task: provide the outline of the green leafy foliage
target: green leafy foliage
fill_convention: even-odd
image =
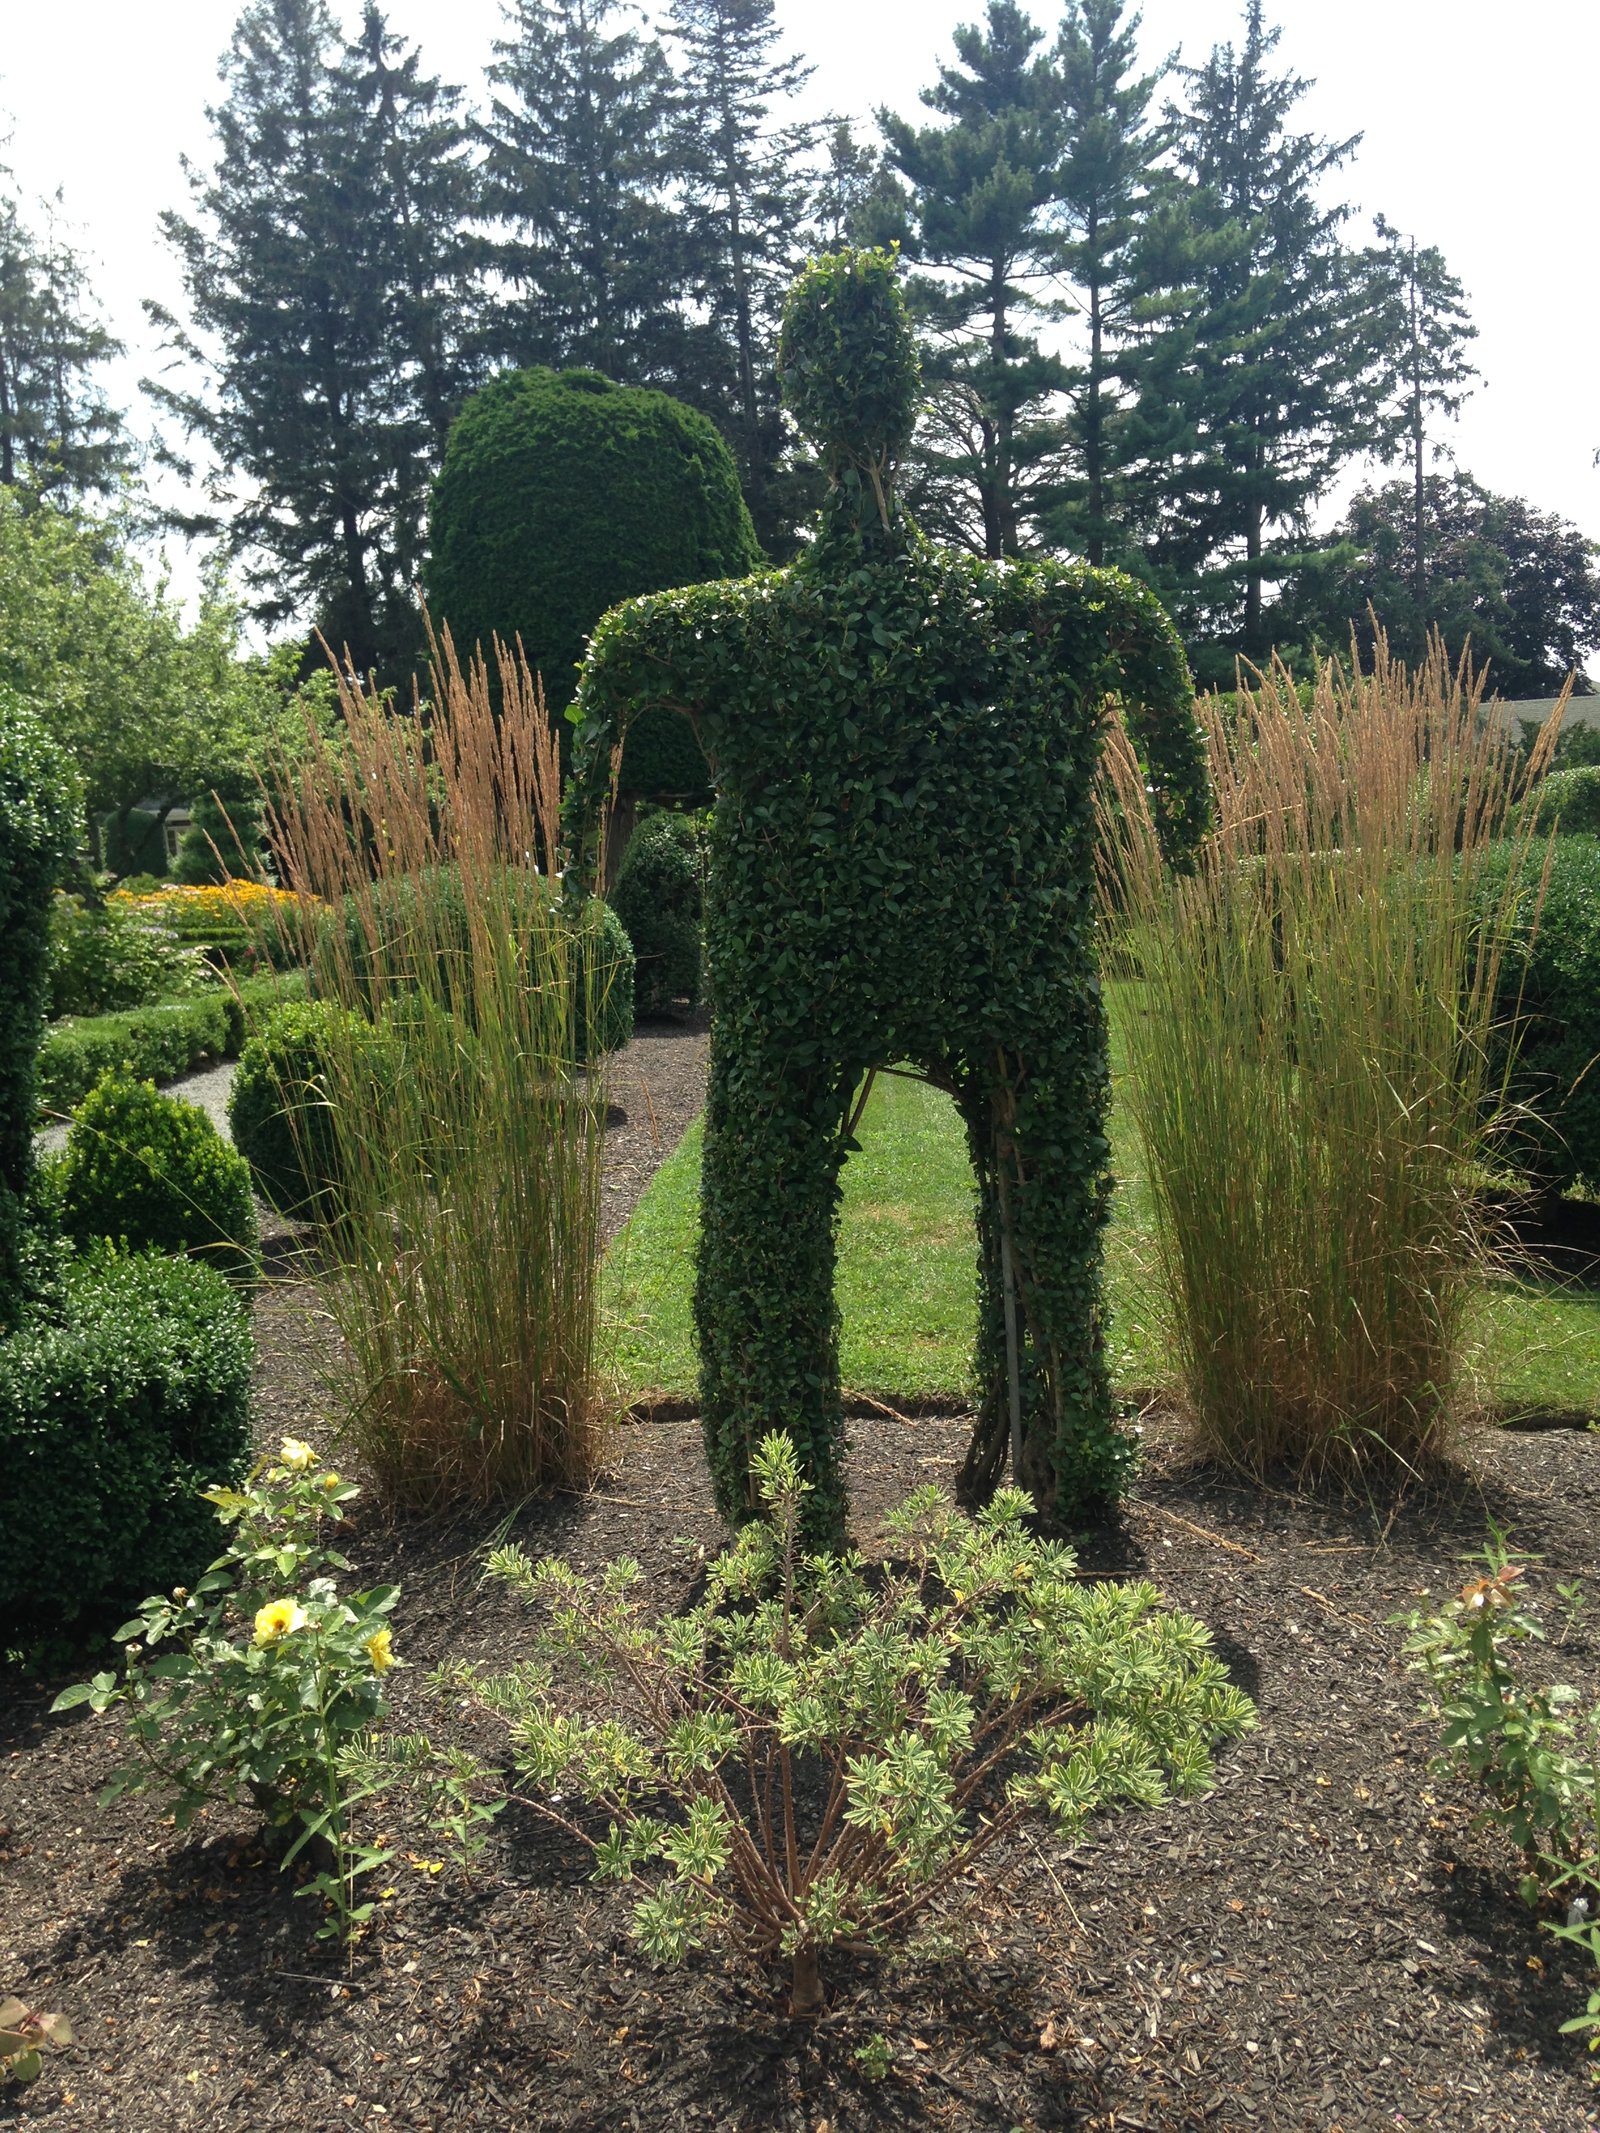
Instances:
[[[1600,764],[1578,764],[1554,771],[1542,780],[1536,792],[1526,804],[1532,814],[1535,833],[1541,836],[1554,832],[1565,835],[1600,836]]]
[[[169,915],[142,904],[131,907],[124,901],[87,898],[59,890],[50,903],[48,1012],[52,1018],[125,1011],[179,995],[191,988],[198,976],[198,955],[186,947]]]
[[[243,1048],[229,1095],[228,1117],[235,1146],[247,1161],[258,1193],[281,1212],[327,1222],[337,1217],[350,1152],[342,1144],[335,1094],[339,1076],[361,1065],[378,1089],[389,1085],[397,1068],[393,1040],[362,1016],[331,1001],[314,1000],[282,1006]]]
[[[705,857],[700,827],[694,818],[666,811],[647,817],[630,839],[609,900],[631,943],[635,961],[635,1010],[640,1015],[662,1014],[678,999],[698,1004],[702,979]]]
[[[1249,1729],[1254,1710],[1228,1679],[1200,1622],[1167,1609],[1152,1585],[1085,1583],[1069,1550],[1031,1537],[1028,1498],[1006,1489],[974,1520],[928,1488],[886,1519],[891,1559],[871,1565],[860,1554],[805,1556],[801,1542],[804,1483],[794,1444],[776,1434],[757,1447],[752,1467],[761,1513],[707,1569],[703,1596],[684,1611],[652,1620],[636,1563],[616,1560],[598,1576],[508,1547],[491,1557],[490,1573],[544,1608],[532,1662],[502,1677],[463,1667],[458,1676],[510,1724],[516,1779],[535,1808],[593,1850],[596,1877],[635,1891],[634,1929],[648,1958],[671,1963],[715,1939],[792,1961],[796,2013],[820,2005],[819,1952],[889,1943],[1025,1816],[1044,1812],[1071,1839],[1099,1812],[1198,1793],[1210,1779],[1212,1747]]]
[[[463,653],[497,635],[508,646],[520,638],[554,711],[570,703],[587,638],[606,611],[631,595],[747,573],[762,561],[729,450],[707,417],[660,392],[616,385],[592,372],[532,370],[504,374],[470,399],[453,425],[433,496],[428,594],[436,618],[448,625]],[[624,793],[703,798],[709,786],[705,762],[686,725],[660,715],[624,773]]]
[[[72,767],[36,715],[0,683],[0,1330],[10,1321],[20,1283],[24,1201],[32,1171],[36,1065],[48,983],[48,917],[57,881],[77,846],[82,824],[81,794]]]
[[[65,2016],[34,2011],[14,1995],[0,2001],[0,2086],[10,2083],[20,2087],[33,2083],[42,2071],[44,2051],[67,2049],[75,2041],[72,2025]]]
[[[1589,1916],[1600,1899],[1600,1702],[1584,1710],[1579,1692],[1567,1684],[1534,1685],[1525,1677],[1530,1646],[1546,1640],[1540,1613],[1527,1599],[1526,1573],[1538,1559],[1509,1548],[1504,1535],[1492,1527],[1489,1543],[1471,1561],[1483,1569],[1435,1614],[1418,1609],[1400,1619],[1408,1634],[1406,1655],[1428,1684],[1427,1714],[1442,1725],[1440,1771],[1473,1779],[1486,1800],[1479,1819],[1501,1828],[1524,1856],[1521,1892],[1527,1901],[1572,1897],[1565,1924],[1546,1921],[1550,1931],[1585,1948],[1600,1968],[1600,1925]],[[1600,2032],[1599,1988],[1591,1995],[1586,2014],[1562,2024],[1563,2032]],[[1569,1625],[1586,1602],[1581,1586],[1559,1587]]]
[[[27,1646],[113,1622],[149,1584],[192,1579],[210,1553],[211,1523],[196,1489],[235,1476],[245,1461],[253,1348],[246,1308],[221,1274],[186,1260],[98,1253],[65,1263],[53,1289],[0,1344],[0,1460],[7,1482],[0,1494],[0,1644]]]
[[[102,1078],[75,1112],[54,1186],[62,1227],[67,1234],[85,1242],[107,1239],[137,1250],[187,1251],[231,1276],[252,1276],[257,1266],[258,1233],[249,1166],[196,1105],[158,1094],[153,1084],[113,1071]]]
[[[125,1651],[122,1679],[107,1671],[60,1693],[51,1709],[120,1710],[136,1757],[103,1788],[100,1804],[156,1790],[168,1795],[177,1828],[187,1828],[207,1802],[253,1803],[288,1840],[280,1862],[287,1868],[312,1844],[319,1868],[296,1892],[325,1900],[332,1916],[322,1931],[342,1937],[371,1917],[372,1904],[356,1902],[356,1883],[393,1855],[356,1835],[354,1816],[371,1788],[349,1778],[342,1752],[382,1722],[387,1671],[396,1664],[388,1618],[400,1595],[393,1585],[341,1596],[337,1575],[351,1567],[327,1537],[359,1490],[320,1463],[309,1445],[286,1438],[278,1460],[261,1463],[240,1486],[204,1492],[228,1532],[227,1545],[192,1587],[150,1597],[116,1634]]]
[[[642,712],[689,711],[717,772],[705,954],[717,1015],[705,1129],[704,1216],[696,1289],[704,1427],[720,1509],[735,1520],[753,1511],[748,1457],[768,1428],[786,1427],[800,1446],[816,1540],[838,1535],[844,1514],[834,1269],[838,1180],[863,1072],[908,1061],[953,1094],[962,1112],[980,1181],[978,1374],[983,1408],[965,1483],[977,1495],[992,1487],[1006,1455],[1010,1382],[1022,1412],[1022,1477],[1049,1514],[1072,1520],[1101,1509],[1121,1488],[1131,1447],[1114,1423],[1106,1371],[1099,1263],[1106,1204],[1106,1034],[1095,961],[1093,785],[1108,702],[1120,704],[1147,764],[1163,841],[1184,852],[1207,819],[1206,775],[1182,653],[1153,597],[1125,577],[1080,568],[983,563],[926,545],[895,502],[892,455],[910,420],[917,372],[912,333],[888,254],[847,253],[812,263],[789,299],[782,369],[811,417],[833,481],[814,542],[787,571],[632,601],[599,624],[572,715],[581,723],[573,825],[580,847],[604,800],[613,748]],[[1009,1266],[1019,1297],[1009,1369],[1005,1299]],[[882,427],[856,424],[852,386]]]
[[[1563,1191],[1580,1182],[1600,1189],[1600,973],[1600,835],[1558,835],[1547,852],[1541,843],[1521,856],[1510,846],[1490,859],[1481,893],[1492,901],[1512,867],[1522,869],[1517,933],[1502,966],[1497,1034],[1502,1045],[1515,1038],[1516,1050],[1506,1095],[1516,1108],[1503,1152],[1531,1181],[1548,1191]]]
[[[471,1027],[476,991],[471,963],[475,951],[469,909],[480,891],[469,897],[458,867],[430,867],[421,875],[393,874],[346,898],[326,917],[313,956],[313,984],[372,1015],[393,1009],[397,995],[413,988]],[[582,1056],[618,1049],[630,1039],[634,1020],[634,950],[618,914],[597,898],[577,920],[579,941],[592,926],[600,941],[591,980],[585,949],[574,956],[574,1003]],[[547,909],[566,909],[564,899],[551,907],[548,881],[531,869],[503,869],[495,889],[524,944],[544,928]]]

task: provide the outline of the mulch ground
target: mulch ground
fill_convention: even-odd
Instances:
[[[0,1674],[0,1988],[73,2018],[80,2042],[0,2115],[112,2133],[319,2133],[336,2128],[624,2133],[982,2129],[1442,2128],[1595,2133],[1600,2104],[1587,2053],[1557,2032],[1589,1991],[1582,1963],[1517,1902],[1512,1859],[1472,1827],[1469,1795],[1428,1773],[1432,1744],[1390,1615],[1457,1584],[1490,1516],[1545,1559],[1544,1587],[1596,1568],[1600,1438],[1572,1430],[1474,1436],[1448,1481],[1381,1505],[1255,1490],[1188,1466],[1155,1421],[1125,1524],[1085,1551],[1095,1573],[1146,1575],[1211,1625],[1224,1658],[1259,1706],[1260,1729],[1222,1757],[1216,1789],[1202,1801],[1119,1818],[1070,1851],[1041,1827],[1022,1838],[906,1951],[827,1964],[828,2012],[813,2024],[787,2019],[782,1979],[706,1957],[666,1974],[639,1958],[623,1902],[590,1886],[574,1848],[529,1817],[503,1817],[473,1883],[434,1874],[426,1832],[400,1822],[380,1922],[346,1966],[263,1850],[249,1814],[217,1810],[180,1836],[150,1800],[98,1810],[94,1796],[118,1758],[113,1723],[47,1714],[57,1683]],[[478,1552],[499,1516],[395,1525],[363,1499],[350,1544],[362,1581],[398,1578],[396,1724],[450,1728],[425,1688],[429,1668],[446,1657],[512,1659],[522,1636],[516,1603],[478,1584]],[[596,1490],[527,1505],[512,1529],[533,1553],[557,1550],[587,1568],[625,1551],[639,1559],[663,1608],[682,1602],[690,1573],[672,1540],[718,1541],[693,1422],[628,1425]],[[308,1291],[275,1282],[259,1302],[262,1441],[292,1430],[321,1443],[328,1329]],[[869,1548],[888,1505],[957,1466],[967,1433],[960,1418],[881,1416],[850,1425],[854,1527]],[[1600,1625],[1585,1620],[1549,1667],[1583,1685],[1600,1679]],[[693,1075],[646,1071],[663,1152],[682,1125],[663,1098],[670,1082],[693,1108]],[[652,1136],[622,1089],[642,1188]],[[888,2048],[888,2074],[873,2081],[854,2053],[874,2037]]]

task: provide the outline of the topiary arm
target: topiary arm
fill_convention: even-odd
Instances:
[[[1039,620],[1048,623],[1056,662],[1099,696],[1117,698],[1128,731],[1153,790],[1153,813],[1163,853],[1171,864],[1185,869],[1212,819],[1211,791],[1203,734],[1194,712],[1193,687],[1184,652],[1170,619],[1150,589],[1121,572],[1084,567],[1050,572],[1039,597]]]
[[[634,598],[609,611],[596,627],[583,664],[578,693],[566,716],[577,727],[565,817],[571,861],[584,883],[594,876],[600,825],[611,786],[613,757],[625,745],[630,722],[641,712],[660,709],[686,716],[713,767],[715,734],[730,675],[737,669],[747,630],[746,586],[757,580],[717,582]]]

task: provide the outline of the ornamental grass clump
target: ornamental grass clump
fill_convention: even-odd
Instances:
[[[1143,1141],[1154,1208],[1156,1267],[1172,1354],[1200,1447],[1244,1472],[1414,1467],[1443,1447],[1459,1397],[1467,1312],[1489,1243],[1480,1187],[1502,1103],[1504,1066],[1494,1067],[1498,976],[1520,907],[1516,862],[1484,893],[1497,844],[1532,838],[1532,823],[1514,818],[1515,751],[1479,708],[1480,681],[1436,646],[1416,675],[1389,658],[1381,639],[1370,673],[1328,662],[1303,697],[1280,666],[1201,708],[1216,799],[1216,825],[1187,876],[1162,864],[1139,766],[1114,730],[1101,797],[1108,922],[1139,978],[1129,989],[1127,1101]]]
[[[303,1145],[299,1172],[318,1183],[325,1303],[341,1334],[351,1431],[387,1495],[421,1506],[463,1495],[482,1500],[590,1478],[601,1452],[603,1414],[595,1363],[604,1064],[584,1058],[587,1033],[604,1027],[610,987],[624,975],[605,949],[601,907],[558,894],[559,757],[538,689],[522,660],[501,652],[494,705],[483,659],[461,668],[447,639],[434,647],[430,697],[407,714],[341,680],[342,727],[336,743],[308,731],[306,748],[276,766],[272,845],[297,896],[304,960],[315,963],[320,1012],[314,1097],[291,1059],[279,1109]],[[382,1072],[375,1071],[374,1027],[382,1035]]]
[[[650,1959],[672,1963],[716,1938],[755,1958],[786,1957],[797,2015],[821,2008],[821,1952],[888,1944],[1029,1814],[1045,1812],[1070,1839],[1099,1811],[1197,1793],[1210,1779],[1212,1748],[1253,1725],[1253,1706],[1227,1680],[1202,1623],[1166,1608],[1150,1583],[1083,1583],[1070,1549],[1031,1537],[1027,1496],[1004,1488],[976,1518],[960,1513],[934,1488],[919,1492],[887,1520],[892,1558],[802,1554],[804,1482],[791,1440],[772,1434],[754,1456],[761,1514],[707,1570],[702,1598],[681,1613],[651,1618],[638,1564],[619,1559],[597,1577],[511,1547],[494,1553],[488,1572],[545,1609],[533,1661],[504,1677],[461,1666],[451,1675],[510,1723],[514,1772],[530,1806],[593,1850],[596,1877],[633,1890],[635,1932]]]

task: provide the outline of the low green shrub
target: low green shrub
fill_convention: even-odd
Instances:
[[[413,876],[395,876],[375,882],[358,896],[348,896],[327,916],[313,961],[312,989],[359,1005],[373,1015],[407,984],[422,984],[434,1001],[471,1024],[478,990],[468,967],[473,951],[466,899],[458,869],[436,866],[422,882]],[[598,921],[601,946],[594,971],[580,954],[573,974],[578,1007],[580,1057],[619,1049],[633,1033],[635,983],[634,950],[620,919],[610,906],[595,898],[587,916]],[[552,893],[544,877],[532,871],[506,872],[512,907],[529,913],[522,930],[534,932],[533,902]]]
[[[1430,1687],[1425,1712],[1443,1728],[1439,1772],[1473,1780],[1483,1800],[1478,1822],[1499,1827],[1523,1855],[1522,1897],[1532,1906],[1552,1899],[1567,1906],[1566,1922],[1542,1921],[1553,1934],[1582,1946],[1600,1968],[1600,1879],[1600,1701],[1585,1710],[1578,1690],[1564,1683],[1536,1685],[1526,1678],[1526,1658],[1547,1637],[1539,1612],[1528,1598],[1526,1573],[1539,1559],[1513,1550],[1492,1526],[1489,1544],[1467,1562],[1482,1570],[1436,1613],[1418,1609],[1398,1619],[1409,1634],[1405,1654]],[[1600,1993],[1597,1986],[1584,2014],[1562,2024],[1563,2033],[1591,2032],[1600,2038]],[[1557,1587],[1571,1624],[1587,1603],[1581,1586]]]
[[[1532,814],[1535,832],[1541,836],[1557,830],[1564,835],[1600,835],[1600,765],[1590,764],[1558,769],[1544,778],[1524,808]]]
[[[1557,1193],[1580,1183],[1600,1190],[1600,836],[1559,835],[1549,847],[1537,842],[1521,859],[1508,847],[1493,855],[1486,870],[1482,894],[1492,904],[1512,867],[1520,864],[1522,879],[1517,929],[1502,964],[1497,1005],[1498,1066],[1505,1072],[1505,1049],[1516,1029],[1516,1049],[1506,1093],[1514,1109],[1502,1150],[1510,1163],[1538,1188]]]
[[[0,1346],[0,1644],[28,1648],[116,1621],[151,1587],[193,1581],[214,1552],[214,1523],[197,1490],[235,1479],[247,1463],[252,1347],[248,1312],[222,1275],[185,1259],[98,1252],[67,1262],[51,1295],[37,1304]]]
[[[635,1011],[641,1015],[661,1014],[680,998],[698,1004],[702,979],[704,855],[694,818],[664,810],[645,819],[629,840],[610,901],[630,940],[635,958]]]
[[[76,1110],[54,1184],[62,1229],[80,1242],[117,1241],[135,1250],[187,1251],[231,1276],[253,1275],[258,1261],[258,1232],[249,1166],[197,1106],[158,1093],[153,1084],[113,1071],[104,1076]]]
[[[887,1517],[891,1561],[801,1554],[803,1482],[791,1440],[769,1435],[751,1462],[763,1512],[708,1569],[699,1601],[653,1621],[643,1604],[640,1566],[620,1559],[598,1574],[506,1547],[490,1557],[489,1573],[546,1608],[531,1663],[498,1678],[463,1665],[453,1675],[510,1725],[519,1797],[595,1854],[595,1876],[635,1890],[634,1928],[648,1960],[673,1963],[711,1940],[790,1960],[795,2014],[821,2006],[820,1952],[887,1943],[1027,1815],[1045,1813],[1073,1840],[1095,1813],[1200,1792],[1211,1778],[1211,1748],[1251,1728],[1254,1707],[1228,1680],[1201,1622],[1170,1610],[1150,1583],[1086,1583],[1069,1548],[1032,1537],[1028,1497],[1005,1488],[973,1519],[930,1486]]]
[[[392,1082],[397,1067],[395,1046],[387,1033],[331,1001],[315,1000],[278,1008],[243,1048],[229,1096],[229,1122],[236,1148],[246,1158],[260,1195],[285,1214],[328,1222],[339,1210],[350,1151],[342,1148],[336,1100],[343,1078],[358,1070],[368,1074],[379,1091]]]
[[[107,1071],[120,1070],[157,1081],[171,1080],[209,1059],[222,1059],[230,1051],[234,1019],[228,994],[220,987],[190,997],[115,1014],[63,1021],[47,1029],[38,1054],[37,1087],[39,1105],[48,1111],[62,1114],[75,1106]]]
[[[10,2083],[22,2088],[34,2082],[42,2071],[44,2051],[66,2050],[74,2041],[73,2025],[65,2016],[35,2010],[13,1995],[0,2000],[0,2088]]]
[[[358,1490],[319,1462],[310,1445],[286,1438],[278,1460],[259,1465],[240,1488],[205,1492],[228,1534],[226,1545],[194,1587],[149,1598],[116,1635],[126,1652],[122,1682],[110,1671],[63,1691],[51,1708],[58,1713],[81,1705],[122,1711],[136,1757],[113,1777],[101,1801],[159,1791],[169,1796],[177,1828],[187,1828],[208,1801],[255,1805],[274,1829],[291,1835],[280,1862],[288,1868],[312,1840],[321,1840],[324,1870],[302,1880],[297,1893],[323,1899],[333,1914],[323,1931],[343,1937],[372,1913],[355,1899],[355,1883],[393,1855],[356,1837],[353,1812],[365,1792],[341,1768],[341,1752],[382,1720],[386,1698],[383,1677],[396,1662],[388,1619],[400,1592],[392,1585],[341,1597],[336,1576],[351,1567],[326,1537]]]
[[[53,899],[50,920],[49,1014],[53,1018],[120,1012],[178,996],[198,981],[200,958],[196,951],[185,947],[171,918],[159,909],[112,900],[97,902],[58,891]]]

